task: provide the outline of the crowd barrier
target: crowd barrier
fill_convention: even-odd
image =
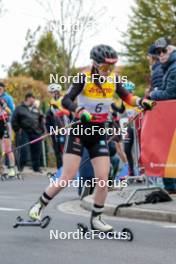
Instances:
[[[169,100],[165,101],[158,101],[156,107],[151,111],[146,111],[145,116],[144,114],[142,125],[140,137],[140,143],[141,155],[140,160],[142,165],[145,169],[145,174],[148,176],[154,176],[170,178],[176,178],[176,100]]]

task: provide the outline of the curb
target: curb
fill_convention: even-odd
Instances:
[[[131,206],[133,207],[119,208],[116,217],[120,217],[133,218],[146,220],[163,221],[167,222],[176,223],[176,213],[167,211],[159,210],[155,210],[143,208],[135,206]],[[81,205],[84,209],[91,211],[92,207],[92,196],[87,196],[82,200]],[[104,210],[104,214],[111,216],[115,216],[114,215],[115,206],[110,204],[105,204]]]

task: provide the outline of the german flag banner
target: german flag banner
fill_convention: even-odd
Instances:
[[[145,167],[145,171],[147,176],[158,176],[168,178],[176,178],[176,100],[169,100],[165,101],[158,101],[156,107],[151,111],[146,111],[143,121],[142,125],[141,136],[141,164]]]

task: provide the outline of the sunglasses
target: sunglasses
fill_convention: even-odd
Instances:
[[[162,53],[166,54],[167,53],[167,49],[165,48],[161,48],[156,50],[156,54],[159,55]]]
[[[103,72],[110,72],[114,70],[115,65],[113,64],[96,64],[95,67],[96,65],[97,69]]]
[[[50,91],[52,92],[48,92],[51,94],[60,94],[60,91]]]

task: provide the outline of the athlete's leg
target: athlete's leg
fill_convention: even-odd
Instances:
[[[130,125],[128,127],[128,138],[124,140],[124,149],[127,157],[129,169],[129,176],[134,176],[134,163],[133,159],[132,150],[134,138],[133,131]]]
[[[57,169],[61,168],[63,164],[61,151],[60,150],[60,146],[59,137],[54,135],[51,136],[52,140],[52,143],[55,155],[57,165]]]
[[[93,159],[92,160],[92,164],[94,169],[95,177],[99,179],[98,180],[96,187],[94,199],[94,203],[91,216],[91,228],[94,229],[101,231],[106,232],[113,230],[113,227],[102,220],[101,214],[102,214],[104,207],[105,200],[107,196],[108,190],[107,181],[110,168],[110,158],[107,156],[103,156],[101,157],[97,157]]]
[[[123,149],[122,142],[116,142],[116,150],[119,156],[122,161],[122,162],[127,163],[127,158],[125,153]]]
[[[68,181],[73,179],[75,176],[78,170],[80,165],[81,157],[77,155],[73,154],[69,154],[65,153],[63,156],[63,169],[62,174],[58,181],[57,180],[57,184],[53,184],[46,189],[45,192],[46,193],[47,193],[49,197],[53,198],[54,196],[58,194],[59,191],[63,188],[62,185],[63,185],[62,182],[67,182],[68,184]]]
[[[107,156],[103,156],[101,157],[97,157],[91,160],[94,170],[95,178],[99,179],[97,180],[99,181],[102,181],[102,186],[100,182],[100,184],[97,184],[95,192],[94,202],[97,204],[102,205],[104,205],[105,200],[107,195],[108,189],[106,182],[107,182],[109,172],[110,168],[110,158]],[[105,183],[104,186],[103,188],[103,183]]]
[[[69,154],[65,153],[63,156],[63,171],[61,176],[58,181],[55,182],[48,186],[39,199],[31,208],[29,212],[30,219],[31,218],[35,220],[41,218],[42,209],[46,206],[47,206],[51,199],[58,194],[61,189],[63,189],[63,186],[67,184],[64,183],[68,183],[68,181],[73,179],[75,176],[79,168],[81,157],[77,155],[73,154]]]
[[[0,175],[4,173],[4,167],[2,155],[0,157]],[[0,142],[2,151],[3,151],[2,140],[3,136],[3,132],[1,128],[1,124],[0,127]]]
[[[40,219],[41,217],[41,213],[43,208],[48,205],[49,201],[56,195],[58,194],[61,189],[67,185],[68,181],[73,179],[75,176],[79,168],[82,154],[83,152],[83,145],[79,137],[75,137],[71,135],[68,135],[66,139],[65,147],[64,151],[63,160],[63,169],[62,174],[58,181],[52,182],[43,193],[36,204],[31,208],[29,212],[29,216],[33,219]]]
[[[9,124],[8,128],[5,128],[3,137],[2,142],[2,148],[4,153],[7,153],[7,155],[9,163],[9,167],[8,176],[13,177],[16,175],[15,163],[15,159],[14,154],[12,151],[12,147],[11,134],[11,129]]]
[[[6,152],[9,160],[9,162],[10,166],[15,166],[15,160],[14,155],[12,151],[12,147],[11,140],[10,138],[3,138],[2,141],[3,151],[5,154]]]

